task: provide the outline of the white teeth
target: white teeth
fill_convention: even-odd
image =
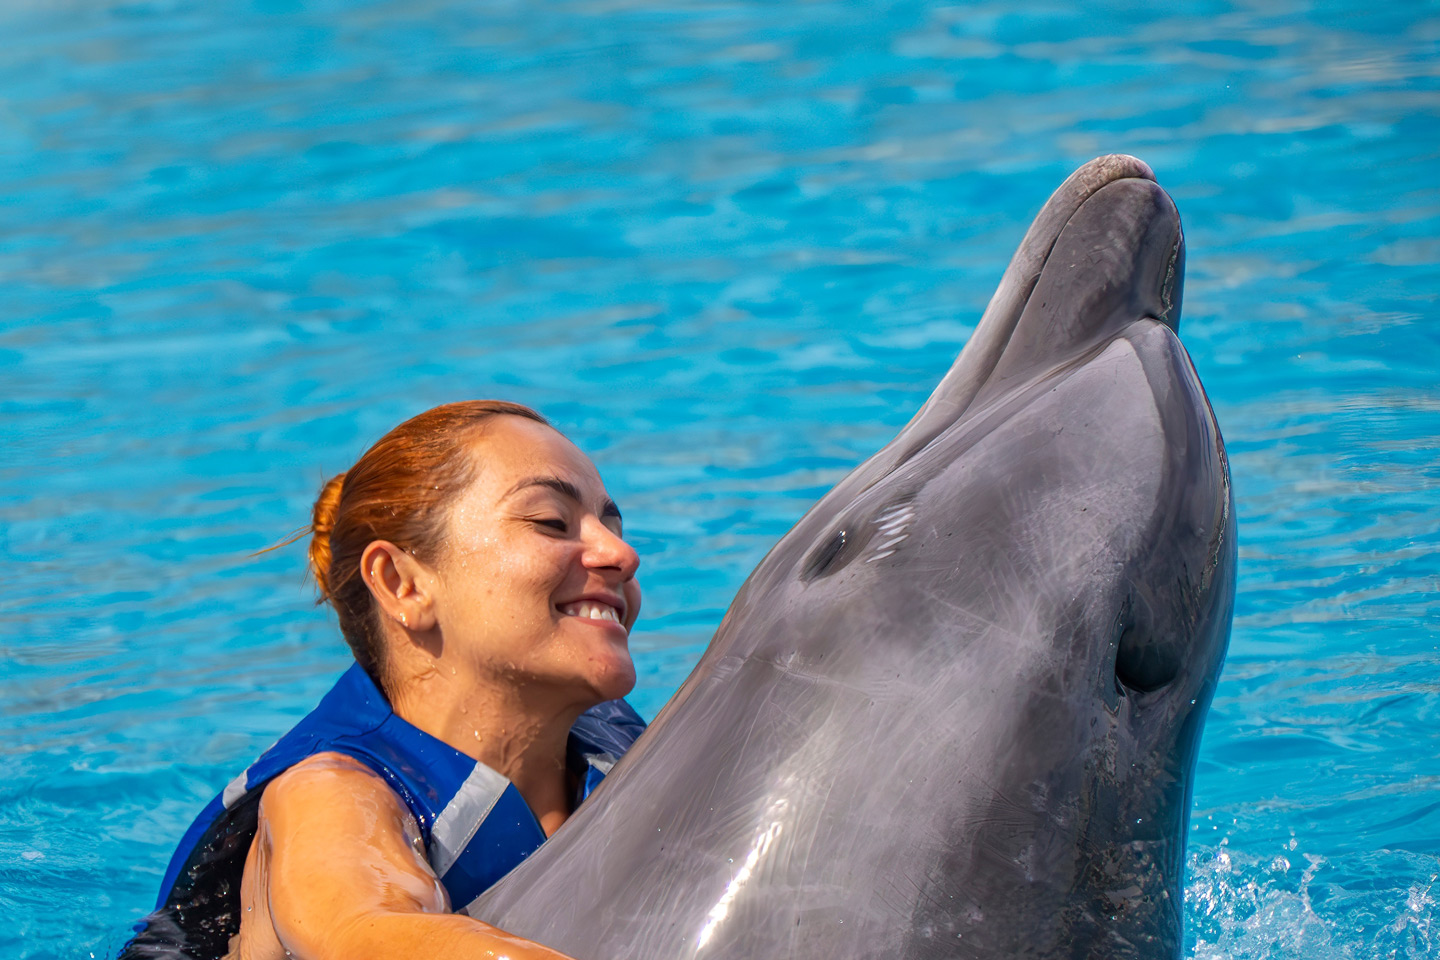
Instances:
[[[592,601],[582,601],[576,603],[566,604],[561,609],[562,614],[591,619],[601,619],[619,623],[620,619],[616,609],[606,604]]]

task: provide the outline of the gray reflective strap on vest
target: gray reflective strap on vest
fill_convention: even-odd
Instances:
[[[436,818],[431,830],[429,858],[436,876],[442,878],[465,848],[510,783],[506,777],[478,761],[473,770],[450,801]]]
[[[608,774],[617,761],[614,757],[607,753],[591,754],[585,756],[588,765],[592,766],[599,770],[602,775]],[[490,808],[499,797],[505,787],[509,785],[509,781],[482,765],[477,764],[477,772],[481,769],[485,769],[499,780],[500,786],[490,803],[486,808],[480,819],[484,819],[484,814],[488,814]],[[474,909],[485,892],[484,890],[470,902],[461,908],[453,908],[456,913],[467,914],[477,919],[481,919]],[[432,830],[432,841],[431,860],[438,876],[442,875],[442,871],[436,866],[438,849],[434,846],[435,830]],[[474,772],[452,802],[440,816],[445,817],[460,798],[460,795],[475,777]],[[465,838],[467,843],[479,825],[478,820]],[[447,869],[454,859],[453,854],[446,863]],[[439,828],[439,818],[435,827]]]
[[[248,791],[248,780],[251,767],[248,767],[226,785],[222,793],[221,798],[223,808],[228,810],[232,805],[245,796]],[[262,757],[277,745],[278,739],[262,752]]]
[[[616,763],[617,759],[608,753],[599,753],[595,754],[588,754],[583,757],[589,765],[599,770],[602,775],[608,775]]]
[[[227,810],[236,802],[246,794],[249,769],[248,768],[230,781],[224,789],[222,795],[222,805]]]

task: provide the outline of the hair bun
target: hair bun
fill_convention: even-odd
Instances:
[[[331,599],[330,580],[330,569],[332,554],[330,535],[335,526],[344,481],[347,474],[341,473],[327,481],[322,488],[313,508],[311,530],[312,536],[308,553],[311,573],[317,584],[323,599]]]

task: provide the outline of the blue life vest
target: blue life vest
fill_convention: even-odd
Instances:
[[[260,798],[265,784],[298,762],[320,752],[334,752],[352,757],[385,779],[417,821],[434,871],[457,913],[537,849],[546,836],[518,790],[504,776],[401,719],[359,664],[352,666],[311,712],[207,805],[182,838],[162,882],[156,910],[137,926],[137,933],[116,959],[223,957],[240,925],[240,884],[248,851],[256,831]],[[645,728],[644,721],[624,700],[602,703],[584,713],[572,727],[567,748],[567,767],[576,786],[575,805],[587,797]]]

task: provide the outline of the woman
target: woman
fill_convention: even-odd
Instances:
[[[211,802],[180,844],[162,887],[159,907],[120,956],[279,958],[491,957],[556,958],[559,954],[457,913],[557,829],[644,727],[623,700],[636,681],[627,638],[640,606],[636,552],[623,540],[620,515],[589,459],[528,407],[474,400],[437,407],[400,425],[375,444],[348,472],[327,482],[315,504],[309,560],[323,599],[332,604],[357,662],[314,711]]]

